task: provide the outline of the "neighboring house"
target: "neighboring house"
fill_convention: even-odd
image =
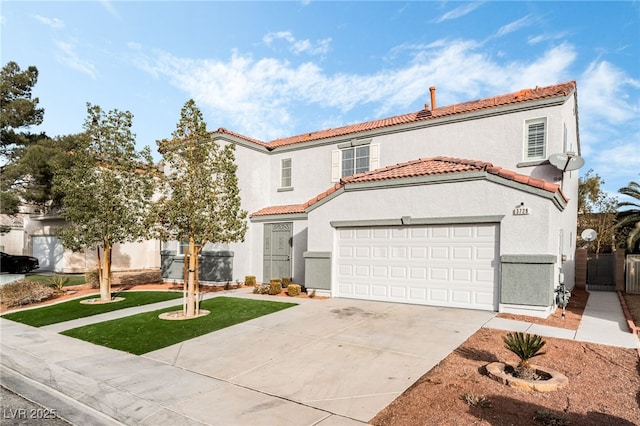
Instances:
[[[3,252],[14,255],[23,255],[24,227],[22,215],[18,214],[14,215],[0,214],[0,225],[8,231],[8,232],[0,234],[0,251]]]
[[[56,237],[56,231],[60,228],[66,226],[66,222],[56,214],[41,215],[36,213],[28,214],[21,214],[24,221],[20,241],[15,243],[20,246],[20,254],[29,254],[39,259],[39,271],[45,272],[72,273],[84,273],[88,271],[97,269],[97,255],[95,250],[89,250],[75,253],[63,247],[60,239]],[[112,256],[112,271],[147,270],[158,270],[160,266],[160,242],[156,240],[149,240],[139,243],[114,244]]]
[[[554,291],[562,280],[570,288],[574,288],[578,171],[561,171],[547,161],[551,153],[580,153],[576,82],[567,83],[436,108],[435,89],[431,88],[431,108],[404,115],[264,142],[221,128],[212,133],[220,143],[235,143],[242,208],[250,212],[249,228],[243,243],[205,248],[210,255],[225,257],[226,279],[241,279],[248,274],[263,282],[276,277],[289,277],[317,293],[338,297],[468,308],[546,316],[556,308]],[[163,266],[179,259],[180,250],[176,241],[165,246]]]

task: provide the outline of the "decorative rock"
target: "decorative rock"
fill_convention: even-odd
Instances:
[[[109,300],[105,301],[98,297],[98,298],[85,299],[80,301],[81,304],[86,304],[90,305],[95,304],[105,304],[119,302],[126,299],[123,297],[114,297]]]
[[[183,310],[177,311],[166,312],[159,315],[159,319],[170,320],[188,320],[197,318],[205,316],[210,314],[210,311],[200,309],[199,314],[189,317],[185,316]]]
[[[547,392],[554,391],[568,384],[568,378],[560,372],[544,367],[531,364],[531,368],[536,371],[538,375],[551,377],[549,379],[541,380],[531,380],[515,377],[505,371],[507,365],[500,362],[493,362],[486,366],[488,376],[495,380],[508,386],[528,391]]]

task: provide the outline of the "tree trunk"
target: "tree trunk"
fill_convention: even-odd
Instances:
[[[106,302],[111,300],[111,254],[112,248],[109,243],[104,243],[104,248],[102,262],[102,274],[100,282],[100,296],[101,300]]]
[[[186,312],[186,317],[192,317],[196,315],[196,305],[197,303],[195,287],[196,287],[196,280],[197,266],[196,261],[198,254],[196,251],[195,242],[193,238],[190,238],[189,243],[189,261],[188,278],[187,289]]]

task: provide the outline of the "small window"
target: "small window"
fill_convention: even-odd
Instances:
[[[179,241],[178,244],[177,251],[177,255],[179,256],[183,256],[188,253],[189,247],[189,242],[187,241]]]
[[[546,159],[546,119],[538,119],[536,120],[531,120],[526,122],[526,160]]]
[[[370,152],[369,145],[361,146],[344,149],[342,151],[342,167],[341,176],[344,177],[369,171],[370,158],[369,157]]]
[[[281,188],[287,188],[292,186],[292,162],[291,158],[281,160]]]

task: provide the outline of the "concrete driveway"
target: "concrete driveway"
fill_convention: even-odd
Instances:
[[[310,301],[302,305],[147,354],[145,357],[179,367],[238,386],[348,418],[365,422],[369,420],[494,316],[492,312],[487,312],[342,299],[330,299],[321,301]],[[224,392],[215,398],[205,395],[192,404],[206,404],[209,400],[224,401]]]
[[[20,388],[25,380],[53,390],[52,394],[66,396],[65,404],[72,400],[82,405],[85,419],[100,414],[101,422],[91,424],[110,424],[112,418],[123,424],[302,425],[350,425],[368,421],[493,317],[496,313],[478,311],[342,299],[305,300],[298,306],[256,319],[139,357],[72,339],[49,330],[32,328],[2,319],[2,377]],[[247,294],[242,297],[275,299]],[[63,400],[49,403],[63,407]]]

